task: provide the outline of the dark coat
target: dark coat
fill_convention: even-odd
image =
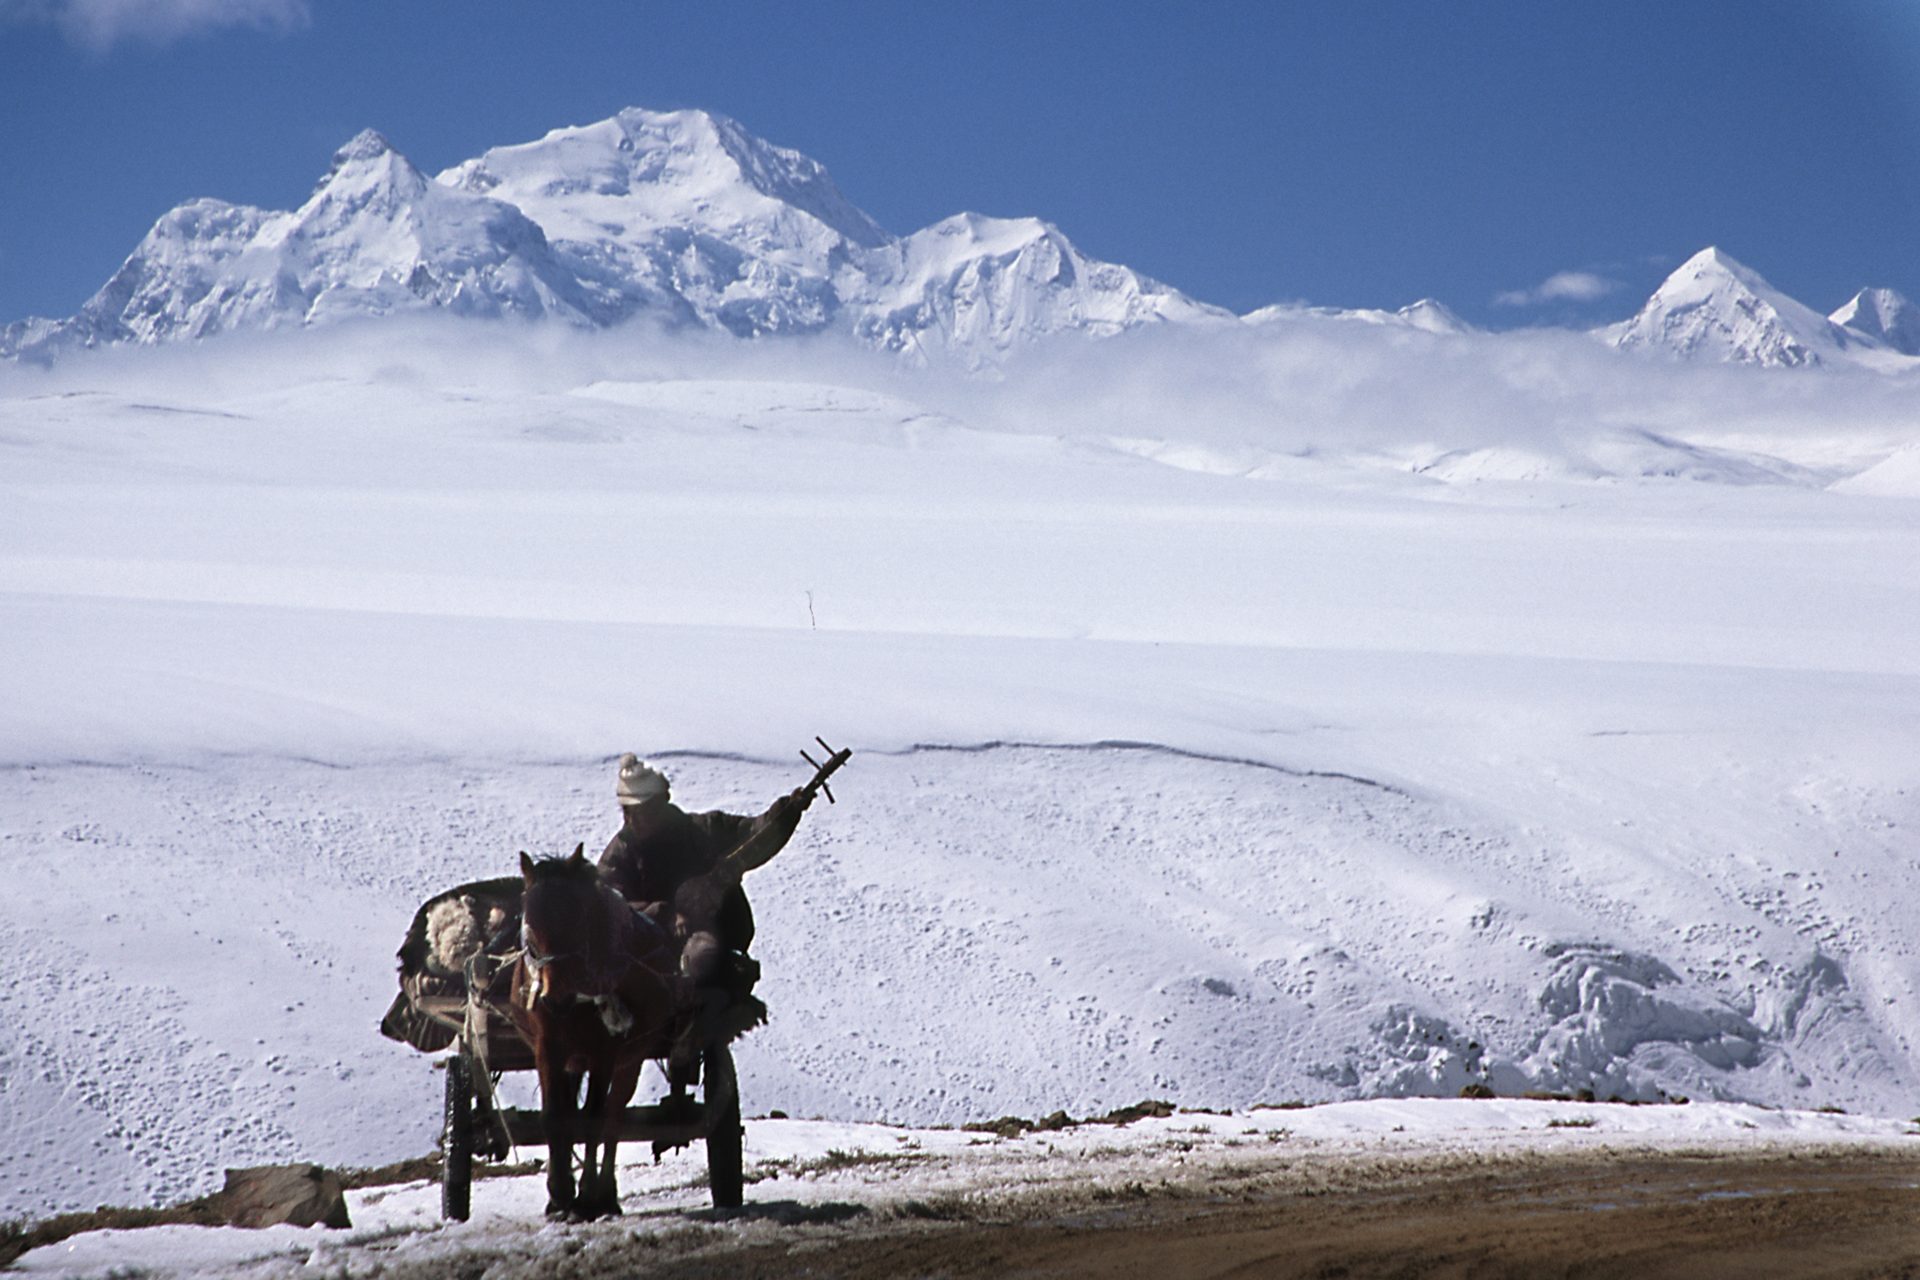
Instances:
[[[791,838],[802,811],[785,796],[757,818],[714,811],[690,815],[669,803],[662,819],[650,829],[638,830],[631,818],[613,838],[598,862],[602,876],[634,904],[669,903],[686,880],[712,872],[720,860],[751,838],[761,840],[762,862]],[[735,883],[725,891],[713,927],[725,947],[745,952],[756,931],[751,908],[741,886]]]

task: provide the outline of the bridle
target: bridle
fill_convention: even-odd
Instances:
[[[611,993],[629,966],[618,959],[622,955],[620,941],[608,939],[612,949],[610,963],[596,963],[594,940],[590,933],[582,931],[566,949],[542,950],[525,916],[523,907],[520,935],[522,953],[520,960],[529,974],[523,1001],[529,1009],[539,999],[552,999],[551,990],[557,976],[555,966],[575,961],[576,989],[568,994],[579,1000],[594,1000]],[[612,901],[622,913],[628,910],[624,902],[616,897]],[[595,899],[593,907],[604,910],[609,904],[603,899]]]

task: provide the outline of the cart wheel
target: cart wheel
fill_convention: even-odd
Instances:
[[[446,1086],[443,1143],[442,1212],[445,1219],[463,1221],[469,1218],[473,1151],[472,1114],[473,1098],[472,1063],[463,1051],[448,1059],[446,1066]]]
[[[704,1108],[710,1118],[705,1143],[712,1201],[715,1208],[737,1208],[743,1204],[743,1127],[741,1121],[741,1106],[734,1066],[729,1049],[723,1044],[709,1046],[705,1053],[703,1094]]]

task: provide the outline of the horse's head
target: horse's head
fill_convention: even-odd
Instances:
[[[531,996],[573,994],[598,987],[598,969],[604,965],[607,952],[607,924],[598,869],[584,857],[584,846],[579,844],[570,856],[534,859],[522,851],[520,858],[524,884],[521,934],[523,962],[531,979]]]

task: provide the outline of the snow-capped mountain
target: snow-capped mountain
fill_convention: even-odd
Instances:
[[[1892,289],[1870,288],[1861,290],[1848,302],[1829,316],[1830,322],[1880,342],[1890,349],[1911,356],[1920,356],[1920,309],[1903,295]]]
[[[598,318],[592,298],[555,258],[540,228],[512,206],[433,183],[373,131],[363,132],[335,154],[332,167],[305,203],[292,212],[274,212],[208,199],[193,200],[166,213],[104,287],[69,321],[18,327],[19,347],[26,351],[69,343],[154,343],[243,329],[268,329],[435,306],[471,316],[556,316],[581,323]]]
[[[1433,298],[1422,298],[1390,314],[1396,321],[1409,327],[1436,334],[1451,334],[1473,332],[1475,328],[1462,319],[1450,308]]]
[[[1619,349],[1660,349],[1685,357],[1754,364],[1771,367],[1804,367],[1825,364],[1880,345],[1875,339],[1839,325],[1773,287],[1762,276],[1715,247],[1707,247],[1686,261],[1665,280],[1633,318],[1601,332]]]
[[[1437,335],[1453,335],[1479,331],[1442,303],[1432,298],[1423,298],[1395,310],[1367,308],[1351,309],[1290,304],[1276,304],[1250,312],[1242,320],[1257,325],[1292,319],[1330,319],[1409,329]]]
[[[445,186],[510,202],[539,223],[578,279],[618,319],[645,312],[743,335],[819,330],[831,324],[840,308],[833,276],[856,269],[853,258],[891,238],[838,191],[823,166],[803,155],[759,141],[731,120],[698,111],[659,113],[630,109],[597,124],[556,130],[533,143],[495,148],[438,176]]]
[[[1056,332],[1103,335],[1161,320],[1228,316],[1126,268],[1086,257],[1049,223],[961,214],[898,240],[839,192],[823,166],[795,151],[767,144],[727,118],[695,110],[660,113],[631,108],[596,124],[553,131],[535,142],[493,149],[429,179],[371,130],[349,142],[307,203],[287,214],[201,199],[168,212],[104,288],[68,321],[24,321],[0,332],[0,355],[51,352],[66,344],[141,343],[429,309],[479,316],[554,317],[573,324],[603,326],[638,316],[742,336],[838,330],[914,356],[943,351],[971,363]]]
[[[110,280],[72,318],[30,318],[0,328],[0,358],[50,358],[65,348],[168,341],[415,312],[554,320],[602,328],[634,319],[743,337],[835,332],[918,361],[994,362],[1022,345],[1063,333],[1099,337],[1161,323],[1231,323],[1235,317],[1121,265],[1087,257],[1052,223],[960,213],[904,237],[894,237],[846,197],[816,160],[757,138],[736,122],[705,111],[628,109],[598,123],[554,130],[534,142],[493,148],[430,179],[371,129],[347,143],[305,204],[281,212],[198,198],[165,213]],[[1599,332],[1616,347],[1660,349],[1683,357],[1793,368],[1852,363],[1905,368],[1920,351],[1920,311],[1892,290],[1867,289],[1830,318],[1819,315],[1716,248],[1704,249],[1672,274],[1635,317]],[[1248,322],[1349,320],[1449,337],[1478,332],[1442,303],[1426,297],[1396,311],[1279,304],[1241,317]]]
[[[471,315],[553,315],[569,319],[592,319],[592,305],[555,257],[541,229],[512,205],[460,192],[431,181],[375,132],[366,130],[335,155],[333,167],[307,202],[286,221],[273,220],[253,245],[274,256],[281,280],[291,275],[308,297],[302,319],[314,322],[334,315],[383,314],[422,302]]]
[[[1121,266],[1086,257],[1053,225],[1034,218],[1004,219],[963,212],[864,257],[854,293],[856,334],[885,349],[913,352],[944,346],[975,352],[1002,352],[1019,343],[1068,330],[1098,337],[1161,321],[1233,320],[1231,313],[1194,301],[1174,289]]]

